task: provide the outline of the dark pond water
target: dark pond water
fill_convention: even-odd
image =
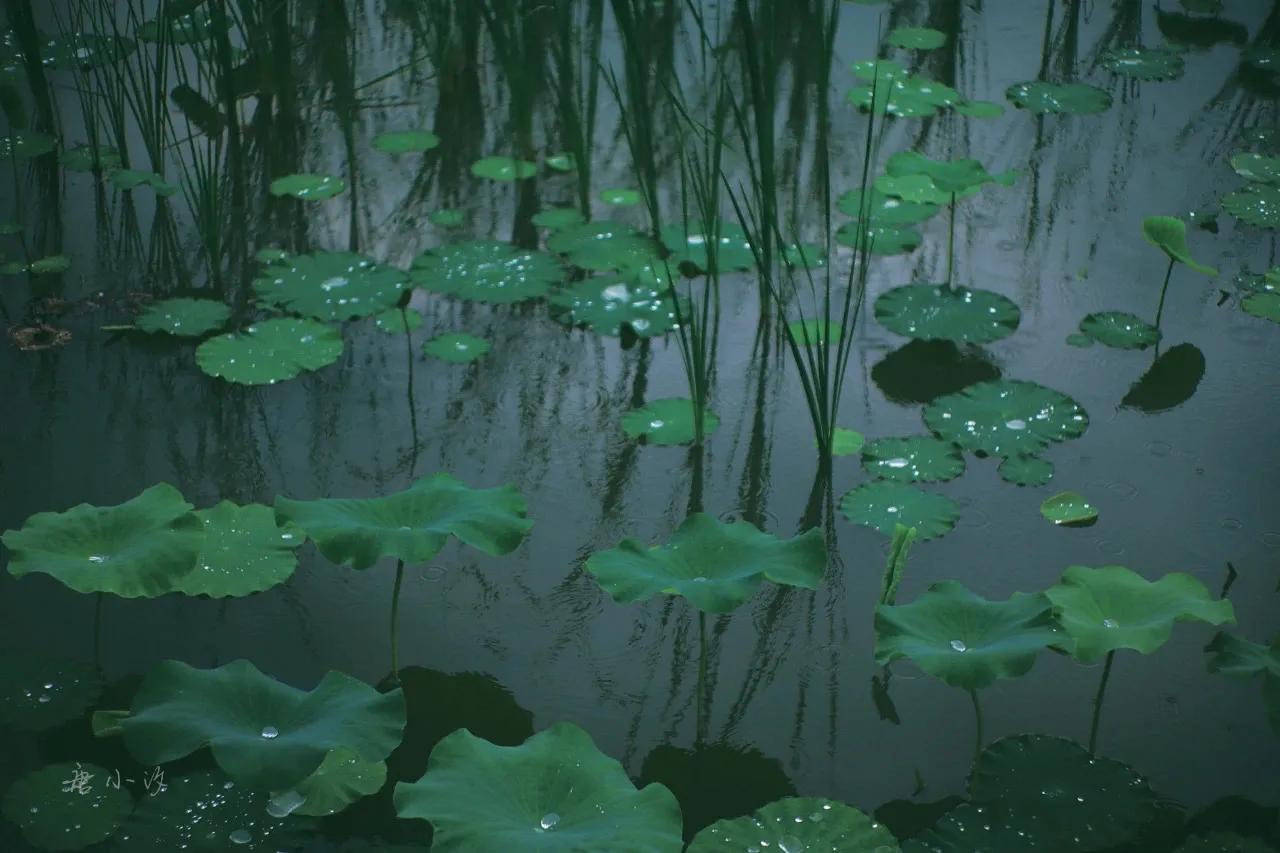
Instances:
[[[64,153],[4,160],[3,218],[24,226],[0,243],[6,262],[66,256],[65,273],[7,275],[0,286],[4,324],[0,528],[17,530],[35,513],[120,504],[161,481],[196,505],[387,496],[440,471],[478,488],[510,484],[525,498],[533,529],[514,552],[492,557],[452,539],[434,558],[406,565],[399,601],[398,651],[411,733],[390,761],[392,780],[417,780],[436,741],[456,727],[510,745],[563,721],[578,725],[634,779],[667,784],[681,801],[686,835],[786,796],[825,797],[871,814],[888,802],[966,797],[976,726],[970,696],[906,661],[877,665],[875,615],[890,538],[841,514],[840,496],[874,479],[852,454],[821,465],[797,363],[755,270],[718,275],[718,334],[708,402],[720,423],[698,449],[638,442],[622,431],[622,415],[646,401],[691,396],[676,332],[636,341],[565,326],[544,298],[503,306],[416,289],[407,307],[423,321],[407,338],[362,319],[338,324],[345,349],[333,364],[275,384],[240,385],[201,372],[193,340],[123,330],[148,300],[202,295],[232,306],[221,332],[282,311],[253,302],[257,250],[353,251],[402,270],[427,249],[484,238],[545,250],[547,231],[529,221],[537,211],[591,200],[590,216],[651,231],[648,205],[610,206],[600,190],[646,188],[625,128],[649,127],[662,222],[695,217],[689,169],[721,78],[748,121],[759,112],[743,69],[753,56],[777,93],[772,117],[779,229],[784,239],[826,243],[822,165],[829,162],[832,199],[861,185],[869,117],[846,100],[854,62],[881,55],[1002,113],[970,117],[950,106],[876,122],[870,183],[899,150],[1018,172],[955,206],[954,281],[1004,295],[1022,312],[1016,333],[983,345],[911,341],[876,321],[874,300],[897,285],[946,279],[948,213],[918,224],[918,249],[869,257],[832,243],[833,292],[844,294],[850,267],[865,268],[865,307],[844,331],[850,344],[835,424],[871,438],[925,435],[924,404],[980,380],[1030,380],[1070,396],[1088,413],[1088,431],[1042,452],[1055,471],[1046,485],[1017,487],[998,476],[996,459],[967,453],[962,477],[919,486],[958,505],[955,529],[913,546],[895,600],[904,606],[949,579],[992,601],[1054,587],[1068,566],[1124,565],[1149,580],[1183,571],[1235,608],[1229,635],[1267,646],[1277,633],[1280,328],[1243,310],[1238,274],[1276,264],[1274,237],[1221,211],[1220,198],[1244,184],[1231,165],[1249,128],[1277,126],[1279,8],[1259,0],[1226,0],[1219,14],[1132,2],[840,2],[828,51],[828,3],[532,2],[195,3],[197,15],[229,15],[230,38],[141,47],[117,63],[33,62],[20,51],[69,30],[131,33],[158,13],[152,3],[10,4],[5,90],[10,133],[50,132]],[[362,571],[335,565],[307,543],[289,580],[249,597],[82,595],[45,573],[0,574],[0,642],[6,650],[0,781],[7,787],[45,765],[80,762],[131,775],[141,815],[150,763],[115,739],[91,736],[89,711],[130,707],[139,678],[169,658],[207,669],[245,658],[269,676],[308,691],[330,670],[391,690],[388,614],[397,572],[394,558]],[[1220,627],[1191,619],[1146,654],[1121,648],[1110,667],[1095,749],[1142,775],[1162,801],[1125,826],[1125,797],[1092,771],[1044,765],[1012,785],[1052,787],[1043,799],[1089,794],[1078,815],[1058,802],[1025,845],[980,834],[911,848],[906,840],[944,812],[877,811],[910,850],[1173,850],[1213,831],[1235,832],[1186,850],[1264,850],[1278,843],[1280,663],[1254,679],[1211,673],[1205,648]],[[663,544],[695,507],[725,522],[745,520],[783,539],[815,527],[829,557],[817,590],[766,584],[737,609],[704,617],[681,596],[616,603],[584,564],[627,538]],[[390,784],[339,813],[269,836],[263,795],[224,807],[218,830],[184,837],[191,849],[426,849],[430,824],[395,816]],[[984,742],[1027,733],[1087,742],[1103,665],[1042,649],[1030,671],[980,689]],[[1160,314],[1160,344],[1140,349],[1067,345],[1086,314],[1115,310],[1154,320],[1168,258],[1141,233],[1146,216],[1181,217],[1193,257],[1217,275],[1176,265]],[[16,690],[69,658],[106,685],[56,720],[23,717]],[[1112,99],[1102,113],[1037,115],[1006,100],[1010,85],[1036,80],[1088,82]],[[59,163],[93,135],[181,189],[168,198]],[[482,828],[445,850],[671,850],[606,834],[571,848],[554,827],[526,841],[484,842]],[[1174,79],[1142,80],[1107,70],[1108,50],[1163,44],[1182,67]],[[729,191],[751,192],[743,139],[726,114],[719,213],[737,223]],[[544,161],[573,147],[564,93],[592,118],[588,169],[559,173]],[[347,190],[327,201],[272,196],[268,183],[291,172],[342,177]],[[1099,513],[1091,526],[1056,526],[1040,515],[1041,502],[1063,490],[1081,494]],[[465,331],[492,345],[483,359],[458,365],[422,353],[426,340]],[[179,850],[149,816],[91,849]],[[500,182],[471,174],[477,159],[515,154],[537,163],[534,178]],[[373,145],[380,133],[431,128],[440,144],[427,152],[391,155]],[[162,762],[171,798],[189,774],[227,771],[204,750]],[[18,829],[27,800],[8,795],[0,847],[54,849]],[[889,33],[904,26],[939,29],[947,43],[929,51],[893,47]],[[1123,827],[1082,839],[1043,828],[1055,820]],[[173,58],[160,83],[134,75],[163,49]],[[781,315],[814,311],[804,278]],[[797,846],[782,849],[894,850],[847,841]],[[45,804],[78,823],[74,790]],[[638,116],[628,88],[638,79],[651,100]],[[743,31],[742,6],[761,16],[754,39]],[[428,217],[443,208],[460,212],[452,227]],[[676,284],[699,298],[707,277]],[[679,89],[692,116],[671,106]]]

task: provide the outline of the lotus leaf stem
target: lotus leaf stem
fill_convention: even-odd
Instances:
[[[1176,262],[1175,260],[1171,258],[1163,282],[1154,324],[1158,330],[1160,327],[1162,314],[1168,287],[1170,282],[1172,272]]]
[[[975,736],[974,759],[974,765],[975,767],[981,755],[984,743],[984,729],[982,713],[976,689],[969,689],[969,693],[974,710],[975,718]]]
[[[398,627],[400,594],[404,573],[404,560],[397,560],[396,576],[393,588],[390,623],[391,645],[392,677],[398,682],[399,665],[398,650]]]
[[[1106,688],[1111,670],[1115,652],[1113,650],[1107,654],[1099,687],[1095,698],[1089,738],[1088,749],[1091,754],[1095,753],[1102,705]]]

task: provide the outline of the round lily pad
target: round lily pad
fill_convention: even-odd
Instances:
[[[121,155],[118,150],[108,146],[98,145],[95,150],[94,145],[82,144],[64,150],[60,155],[60,162],[65,170],[76,172],[110,171],[122,167]]]
[[[108,592],[127,598],[154,597],[171,591],[176,580],[193,571],[204,536],[200,520],[191,512],[192,507],[173,486],[160,482],[120,505],[103,507],[81,504],[61,513],[38,513],[28,518],[20,530],[8,530],[0,538],[10,553],[8,569],[17,578],[35,571],[50,575],[77,592]]]
[[[1261,184],[1250,184],[1241,189],[1224,196],[1221,203],[1224,210],[1241,221],[1261,228],[1280,228],[1280,187]]]
[[[627,188],[602,189],[599,194],[600,201],[615,206],[633,206],[640,203],[642,197],[638,190]]]
[[[1239,152],[1231,156],[1230,162],[1234,170],[1242,177],[1251,182],[1273,185],[1280,184],[1280,157],[1271,157],[1253,153]]]
[[[197,347],[196,359],[202,371],[209,375],[242,384],[271,384],[293,378],[306,370],[318,370],[337,361],[343,350],[343,341],[337,330],[313,320],[289,318],[273,318],[251,325],[242,331],[210,338]]]
[[[223,501],[213,507],[195,513],[203,525],[204,539],[194,570],[174,580],[173,591],[192,596],[203,595],[215,598],[240,597],[263,591],[286,581],[296,569],[295,550],[304,542],[305,536],[293,527],[277,527],[273,508],[255,504],[239,506],[229,501]]]
[[[1011,185],[1016,178],[1016,173],[1011,171],[991,175],[977,159],[967,158],[943,161],[932,159],[914,151],[901,151],[892,155],[886,165],[887,177],[899,179],[915,176],[926,176],[935,188],[946,196],[948,203],[951,196],[967,197],[988,183]],[[882,187],[886,182],[878,178],[877,185]]]
[[[32,261],[25,269],[34,274],[60,274],[67,271],[72,265],[70,258],[64,255],[54,255]]]
[[[436,148],[441,141],[435,133],[423,130],[385,132],[378,135],[372,141],[373,148],[383,152],[395,154],[424,152]]]
[[[98,765],[78,763],[52,764],[25,776],[12,785],[5,794],[2,808],[5,818],[20,827],[26,840],[36,848],[54,851],[78,850],[105,840],[111,836],[133,809],[133,799],[126,790],[105,784],[110,772]]]
[[[36,131],[19,131],[11,129],[6,135],[0,136],[0,160],[24,160],[48,154],[56,149],[57,141],[55,137]]]
[[[781,585],[815,589],[821,580],[827,560],[820,533],[814,529],[788,541],[763,532],[745,520],[726,524],[703,512],[690,516],[663,546],[650,547],[634,539],[626,539],[616,548],[592,554],[585,566],[603,589],[619,602],[643,601],[660,594],[684,596],[697,609],[712,613],[729,613],[747,601],[765,580]]]
[[[77,661],[49,658],[38,655],[7,652],[0,656],[0,725],[21,731],[41,731],[84,715],[97,699],[102,689],[101,679],[95,667]]]
[[[698,832],[685,853],[716,853],[720,851],[742,851],[744,843],[765,850],[787,853],[803,851],[841,851],[845,853],[898,853],[898,843],[889,830],[858,810],[842,803],[818,798],[791,797],[776,801],[757,809],[752,815],[719,821]]]
[[[374,318],[376,328],[383,332],[390,334],[403,334],[423,326],[423,315],[416,310],[393,308],[377,314]]]
[[[947,37],[942,31],[926,27],[899,27],[890,31],[885,39],[887,43],[894,46],[909,49],[927,50],[936,49],[946,43]]]
[[[669,262],[672,267],[686,263],[703,272],[709,271],[712,265],[710,260],[711,252],[712,234],[707,233],[701,222],[690,222],[668,224],[661,231],[662,242],[672,253]],[[756,262],[750,242],[741,226],[732,222],[718,222],[717,226],[718,236],[715,252],[715,265],[722,270],[754,270]]]
[[[1055,83],[1044,81],[1029,81],[1011,85],[1006,92],[1006,97],[1016,106],[1034,113],[1056,113],[1077,115],[1101,113],[1111,106],[1112,96],[1104,90],[1084,83]]]
[[[1241,308],[1250,315],[1276,323],[1280,323],[1280,293],[1263,292],[1248,295],[1241,301]]]
[[[922,541],[943,535],[953,528],[960,515],[958,504],[946,496],[925,491],[904,483],[888,481],[874,481],[860,486],[846,493],[841,499],[839,508],[842,514],[852,522],[873,528],[886,535],[892,536],[897,525],[916,528],[918,539]]]
[[[965,471],[965,463],[959,449],[954,444],[929,436],[913,436],[902,438],[884,438],[875,440],[867,444],[862,451],[862,467],[873,476],[901,482],[922,481],[947,481],[959,476]]]
[[[378,264],[362,255],[346,252],[319,252],[310,254],[292,256],[268,266],[253,283],[254,292],[261,301],[319,320],[334,321],[371,316],[396,305],[409,284],[409,276],[399,269]]]
[[[290,255],[287,251],[278,247],[269,246],[261,248],[255,252],[254,257],[257,262],[264,264],[286,260]]]
[[[862,228],[858,221],[842,224],[834,236],[836,241],[842,245],[859,250],[865,247],[870,254],[883,256],[909,253],[917,249],[922,241],[920,233],[910,228],[897,226],[882,226],[878,225]]]
[[[312,174],[293,174],[272,180],[269,189],[272,195],[279,196],[285,195],[304,200],[323,200],[332,198],[346,190],[346,183],[344,179],[335,176]]]
[[[820,320],[812,319],[801,321],[795,321],[788,323],[789,332],[800,346],[811,346],[838,342],[843,337],[843,328],[837,323],[831,322],[825,326]]]
[[[1184,62],[1182,54],[1169,48],[1117,47],[1104,52],[1099,61],[1103,67],[1116,74],[1143,80],[1171,80],[1180,77],[1184,70]]]
[[[623,415],[621,423],[623,431],[632,438],[643,439],[649,443],[659,445],[674,445],[692,443],[696,437],[693,402],[686,398],[665,398],[651,401],[640,407],[629,411]],[[719,425],[719,418],[709,410],[704,413],[704,433],[710,435]]]
[[[635,278],[594,277],[571,284],[552,293],[548,299],[556,319],[568,325],[584,326],[599,334],[619,336],[625,324],[639,337],[649,337],[664,334],[677,326],[677,312],[668,287],[653,286]]]
[[[938,213],[940,209],[939,204],[908,201],[873,188],[866,191],[854,190],[841,195],[837,200],[837,207],[843,213],[857,220],[864,220],[873,225],[890,226],[910,225],[925,221]]]
[[[1087,500],[1077,493],[1065,490],[1048,498],[1041,504],[1040,511],[1043,517],[1057,525],[1083,525],[1095,521],[1099,513]]]
[[[424,343],[422,348],[423,354],[452,363],[468,363],[480,359],[492,349],[489,341],[466,333],[447,333],[438,336]]]
[[[923,411],[924,420],[929,429],[940,437],[952,441],[964,449],[994,456],[1035,455],[1050,443],[1080,437],[1090,423],[1084,409],[1068,396],[1033,382],[1017,380],[996,380],[977,383],[956,393],[938,398]]]
[[[228,322],[231,313],[229,307],[220,302],[206,299],[174,298],[150,304],[136,317],[135,326],[142,331],[152,333],[161,333],[185,337],[199,337],[222,327]]]
[[[874,80],[872,84],[855,87],[847,93],[848,100],[860,109],[868,111],[874,106],[878,114],[902,118],[924,117],[935,114],[939,109],[951,106],[964,100],[955,89],[928,78],[907,73],[901,66],[880,59],[854,63],[853,68],[858,77]]]
[[[528,179],[536,175],[537,168],[534,163],[505,156],[492,156],[483,158],[472,164],[471,171],[477,177],[500,181],[512,181]]]
[[[512,303],[540,297],[546,294],[552,285],[563,280],[564,270],[555,258],[543,252],[519,250],[507,243],[489,240],[477,240],[429,250],[414,259],[410,274],[417,285],[432,292],[445,294],[468,300],[491,303]]]
[[[543,210],[531,217],[531,222],[535,225],[553,230],[561,229],[569,226],[581,224],[586,221],[584,215],[577,208],[567,207],[560,207]]]
[[[433,827],[432,849],[445,853],[507,853],[511,851],[571,853],[680,853],[683,846],[680,811],[674,795],[662,785],[652,784],[638,791],[619,763],[600,752],[585,732],[569,723],[559,723],[515,747],[496,746],[461,729],[444,738],[433,750],[426,774],[417,783],[397,783],[394,794],[395,809],[400,818],[429,820]]]
[[[1109,347],[1121,349],[1144,349],[1159,343],[1161,336],[1160,330],[1132,314],[1121,312],[1101,312],[1088,315],[1079,323],[1080,332],[1092,340]]]
[[[959,286],[950,288],[943,284],[913,284],[891,289],[877,299],[874,306],[875,318],[889,330],[907,337],[929,340],[949,340],[958,343],[988,343],[1010,336],[1020,323],[1020,310],[1011,300],[993,291],[973,290]]]
[[[812,269],[824,267],[828,264],[825,250],[819,245],[811,243],[793,243],[783,246],[783,260],[790,267],[798,269]]]
[[[1054,472],[1054,467],[1052,463],[1038,456],[1017,454],[1005,457],[1000,463],[997,470],[1000,477],[1006,481],[1019,486],[1038,486],[1046,484],[1052,479]]]
[[[377,793],[386,781],[387,769],[385,762],[365,760],[349,748],[343,747],[331,751],[313,774],[301,782],[292,792],[300,800],[288,813],[321,817],[337,813],[359,799]]]
[[[657,254],[657,245],[629,226],[612,221],[596,221],[563,227],[548,238],[547,247],[550,251],[566,255],[571,263],[580,268],[592,270],[626,270],[649,265]]]
[[[859,453],[865,445],[865,438],[862,433],[850,429],[836,427],[833,433],[832,456],[846,456]]]

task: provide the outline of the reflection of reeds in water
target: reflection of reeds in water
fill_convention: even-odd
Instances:
[[[561,143],[575,163],[579,206],[585,215],[590,212],[592,164],[600,75],[599,59],[602,39],[603,0],[558,0],[555,9],[555,34],[550,44],[551,49],[555,98]]]

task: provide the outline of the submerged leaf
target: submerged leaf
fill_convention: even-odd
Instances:
[[[112,772],[100,766],[77,762],[49,765],[26,775],[10,786],[3,799],[2,810],[5,818],[19,827],[27,841],[37,849],[55,851],[78,850],[105,840],[111,836],[133,809],[133,798],[127,791],[105,784]],[[83,784],[83,790],[68,786],[78,783]]]
[[[584,215],[577,208],[567,207],[558,207],[543,210],[531,217],[532,224],[553,230],[557,230],[568,226],[581,224],[586,221]]]
[[[273,318],[246,327],[243,331],[217,336],[204,341],[196,350],[196,359],[202,371],[209,375],[242,384],[271,384],[292,378],[307,370],[317,370],[335,362],[343,351],[343,341],[337,330],[313,320],[289,318]]]
[[[642,196],[638,190],[627,188],[613,188],[600,190],[599,197],[602,202],[615,206],[632,206],[640,203]]]
[[[623,431],[632,438],[644,438],[648,443],[660,445],[673,445],[690,443],[696,439],[695,413],[692,401],[686,398],[664,398],[649,402],[624,414],[621,423]],[[718,427],[720,419],[708,409],[704,414],[704,432],[708,435]]]
[[[1097,517],[1099,512],[1079,494],[1069,491],[1063,491],[1048,498],[1040,505],[1040,511],[1043,517],[1057,525],[1077,526],[1092,523]]]
[[[1218,274],[1217,269],[1199,263],[1190,256],[1186,238],[1186,225],[1182,220],[1167,216],[1153,216],[1144,219],[1142,228],[1144,237],[1148,242],[1164,251],[1172,260],[1181,263],[1202,274],[1213,276]]]
[[[743,839],[750,839],[750,844],[764,850],[778,850],[784,853],[807,850],[828,850],[846,853],[899,853],[897,841],[889,831],[862,812],[843,803],[817,798],[794,797],[779,800],[757,809],[752,815],[718,821],[697,834],[685,853],[711,853],[742,850]]]
[[[1238,678],[1249,678],[1262,674],[1262,695],[1267,707],[1269,722],[1273,731],[1280,735],[1280,636],[1268,647],[1219,631],[1205,649],[1211,656],[1208,662],[1208,671]]]
[[[474,301],[505,304],[541,297],[564,278],[564,270],[555,258],[543,252],[519,250],[507,243],[489,240],[476,240],[432,249],[417,256],[413,261],[410,274],[417,285],[429,291]]]
[[[1100,312],[1088,315],[1082,319],[1079,325],[1080,332],[1091,340],[1108,347],[1122,349],[1144,349],[1160,342],[1161,336],[1160,330],[1132,314],[1121,312]]]
[[[851,429],[836,427],[833,432],[832,451],[832,456],[846,456],[855,454],[861,451],[865,443],[865,438],[861,433]]]
[[[1088,428],[1088,417],[1083,408],[1070,397],[1033,382],[1017,380],[997,380],[974,384],[957,393],[938,398],[924,410],[924,420],[929,429],[940,437],[952,441],[967,450],[997,456],[1034,455],[1051,443],[1078,437]]]
[[[65,150],[60,155],[60,162],[65,170],[77,172],[109,172],[122,166],[121,156],[118,150],[109,146],[99,145],[82,144]]]
[[[144,332],[161,333],[184,337],[199,337],[224,326],[230,318],[230,308],[223,303],[206,299],[174,298],[152,303],[141,312],[135,322],[135,327]]]
[[[905,405],[927,404],[944,395],[954,393],[974,384],[999,379],[1000,370],[983,350],[977,347],[967,347],[962,351],[953,341],[937,341],[914,340],[891,352],[871,368],[871,379],[888,400]]]
[[[399,269],[381,265],[361,255],[348,252],[318,252],[310,254],[289,256],[268,266],[253,283],[254,294],[264,302],[319,320],[336,321],[370,316],[395,306],[410,283],[408,275]]]
[[[1045,81],[1031,81],[1014,84],[1007,89],[1006,96],[1016,106],[1034,113],[1057,113],[1078,115],[1102,113],[1111,106],[1112,96],[1104,90],[1084,83],[1053,83]]]
[[[1000,294],[984,290],[972,290],[961,286],[949,287],[944,284],[912,284],[891,289],[878,297],[874,305],[875,318],[889,330],[907,337],[928,340],[947,340],[959,343],[987,343],[1002,339],[1016,331],[1020,322],[1020,311],[1012,301]]]
[[[491,345],[487,340],[465,333],[445,333],[423,343],[422,351],[427,355],[448,362],[461,364],[475,361],[487,354],[491,349]]]
[[[921,541],[937,537],[949,532],[955,525],[960,513],[958,504],[946,496],[926,491],[904,483],[879,480],[866,483],[848,492],[840,499],[839,510],[849,521],[873,528],[890,537],[899,524],[915,528]]]
[[[821,344],[829,345],[840,341],[843,335],[843,329],[838,323],[830,322],[824,326],[821,321],[814,319],[799,321],[788,322],[789,335],[801,346],[815,346]]]

